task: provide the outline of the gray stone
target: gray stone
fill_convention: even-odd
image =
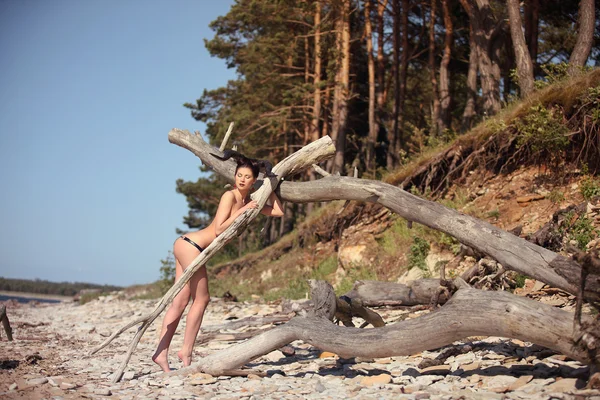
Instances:
[[[93,391],[94,395],[95,394],[103,396],[111,396],[112,394],[111,390],[107,388],[98,388]]]
[[[318,380],[315,386],[315,390],[320,393],[321,393],[328,389],[319,381]]]
[[[29,380],[26,382],[28,386],[39,386],[44,384],[48,382],[48,378],[44,377],[40,378],[37,378]]]
[[[132,380],[135,376],[135,373],[132,371],[128,371],[123,374],[123,378],[122,379],[126,381]]]
[[[9,391],[13,391],[17,389],[18,388],[18,384],[16,383],[12,383],[13,384],[9,385],[8,391],[9,389]]]

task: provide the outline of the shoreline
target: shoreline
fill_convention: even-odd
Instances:
[[[17,297],[29,299],[37,299],[54,300],[62,302],[73,302],[73,296],[67,296],[44,294],[26,292],[4,291],[0,291],[0,296]]]

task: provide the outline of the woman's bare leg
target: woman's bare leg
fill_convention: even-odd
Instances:
[[[182,349],[178,352],[178,356],[185,366],[190,366],[194,344],[202,322],[203,315],[210,300],[207,277],[206,267],[203,267],[194,274],[190,280],[190,292],[192,299],[192,304],[186,318],[186,325]]]
[[[190,299],[190,286],[188,282],[174,299],[165,316],[163,322],[158,346],[152,358],[155,363],[159,365],[164,372],[169,372],[170,370],[168,359],[168,351],[173,337],[182,315]],[[178,281],[183,273],[183,269],[180,263],[176,259],[176,281]]]

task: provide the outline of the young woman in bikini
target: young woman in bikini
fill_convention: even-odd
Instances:
[[[191,232],[178,238],[174,244],[173,252],[176,262],[176,282],[180,278],[186,268],[217,236],[223,232],[243,213],[249,209],[255,209],[259,206],[256,201],[250,199],[251,190],[258,177],[259,167],[253,161],[246,158],[240,157],[237,161],[235,176],[235,188],[222,195],[214,220],[208,227],[196,232]],[[192,277],[189,282],[174,299],[165,316],[162,326],[158,348],[151,359],[166,372],[170,371],[168,359],[168,350],[174,334],[183,313],[190,299],[192,299],[192,304],[187,315],[183,346],[177,354],[184,366],[190,366],[193,348],[202,321],[203,315],[210,299],[208,287],[206,267],[202,266]],[[260,213],[270,216],[279,217],[283,215],[282,206],[278,197],[273,193]]]

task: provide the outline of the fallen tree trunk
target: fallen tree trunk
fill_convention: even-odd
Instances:
[[[353,289],[345,295],[353,299],[361,299],[364,306],[376,307],[379,306],[409,306],[429,304],[432,299],[440,287],[440,279],[419,279],[405,284],[377,281],[359,281],[355,282]],[[450,298],[446,295],[440,295],[438,303],[442,305]]]
[[[498,336],[530,342],[552,349],[580,362],[588,364],[598,364],[600,355],[595,355],[593,360],[588,352],[574,345],[573,314],[541,303],[504,292],[484,291],[463,287],[442,307],[422,317],[402,321],[376,329],[361,329],[337,326],[330,322],[328,312],[316,312],[305,317],[294,317],[288,322],[240,344],[235,345],[207,356],[190,366],[169,374],[189,374],[201,371],[215,376],[240,367],[252,360],[296,340],[301,340],[322,350],[332,352],[346,358],[359,356],[369,358],[409,355],[447,345],[470,336]],[[327,303],[316,297],[313,303],[320,304]],[[320,296],[332,296],[323,292]]]
[[[282,200],[298,203],[340,200],[354,200],[381,204],[409,221],[414,221],[452,236],[462,243],[486,254],[495,259],[505,267],[573,294],[577,294],[581,275],[581,266],[573,260],[527,241],[488,223],[433,202],[420,198],[392,185],[378,181],[330,175],[314,181],[304,182],[281,182],[278,192]],[[211,156],[212,147],[198,135],[191,135],[185,131],[173,130],[169,133],[169,141],[191,151],[201,159],[204,164],[232,183],[235,163],[230,160],[223,162]],[[595,271],[587,275],[584,298],[596,302],[600,301],[600,272]]]
[[[132,321],[121,328],[113,334],[100,345],[89,353],[93,354],[105,347],[124,331],[141,323],[122,363],[113,376],[112,382],[119,382],[132,354],[139,341],[149,326],[168,305],[187,283],[194,273],[200,269],[212,256],[240,233],[259,213],[273,191],[284,177],[295,174],[309,167],[313,164],[324,160],[332,156],[335,152],[335,148],[330,138],[326,136],[306,146],[284,159],[273,168],[271,176],[263,180],[261,186],[251,197],[257,201],[259,206],[257,209],[248,210],[238,218],[216,239],[187,266],[184,273],[174,286],[165,294],[151,313]],[[210,147],[212,153],[220,153],[218,149]],[[200,137],[187,133],[188,137]]]

